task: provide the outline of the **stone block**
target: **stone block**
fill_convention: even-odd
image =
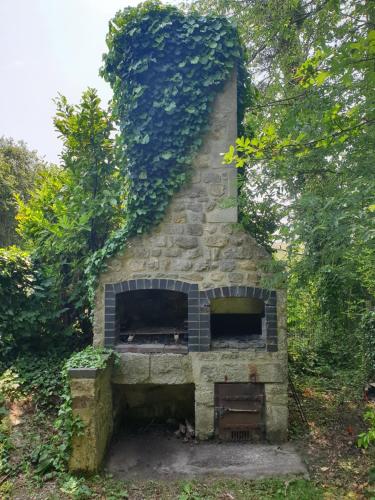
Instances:
[[[210,438],[214,436],[214,407],[196,403],[195,406],[195,430],[197,438],[201,440],[205,440]]]
[[[132,272],[139,272],[144,270],[145,268],[145,261],[143,260],[132,259],[128,261],[128,269]]]
[[[114,369],[112,380],[114,383],[125,384],[141,384],[149,381],[150,373],[150,355],[131,353],[122,353],[121,355],[120,365]]]
[[[199,154],[197,156],[195,160],[195,164],[197,168],[203,168],[201,169],[209,168],[210,166],[211,158],[210,160],[210,155],[205,153],[201,150]]]
[[[227,223],[236,223],[238,219],[238,213],[237,207],[230,207],[226,208],[217,208],[207,213],[206,218],[207,222],[216,223],[224,222]]]
[[[69,383],[70,385],[71,392],[77,397],[82,396],[86,396],[94,397],[95,391],[95,386],[94,379],[70,379]]]
[[[265,384],[265,392],[266,400],[267,404],[271,405],[288,406],[288,387],[286,383],[282,384],[276,384]]]
[[[235,268],[235,262],[232,260],[223,260],[225,261],[221,261],[219,267],[221,271],[226,272],[230,272],[234,270]]]
[[[206,238],[206,245],[210,247],[216,247],[220,248],[225,247],[225,246],[228,242],[228,238],[222,235],[213,234],[215,235],[211,235]]]
[[[194,248],[198,246],[198,238],[195,236],[182,235],[180,236],[176,236],[174,241],[177,246],[184,249],[190,249]]]
[[[238,261],[238,263],[239,269],[249,271],[254,271],[254,273],[257,269],[256,263],[252,260],[246,259],[247,260],[242,260]]]
[[[201,386],[203,385],[196,384],[195,395],[195,403],[199,405],[206,405],[211,407],[214,406],[214,385],[210,384],[206,386]]]
[[[185,224],[187,222],[187,218],[185,214],[178,214],[173,216],[173,222],[177,225]]]
[[[209,269],[209,263],[207,260],[203,260],[201,259],[194,263],[194,271],[205,271]]]
[[[181,255],[181,250],[180,248],[172,247],[170,248],[166,248],[164,252],[164,255],[167,257],[177,257]]]
[[[201,273],[195,272],[191,272],[189,273],[185,272],[181,275],[181,279],[190,282],[201,282],[203,279],[203,274]]]
[[[161,249],[159,248],[153,248],[151,251],[151,255],[154,257],[159,257],[161,254]]]
[[[176,212],[185,210],[185,201],[183,200],[178,200],[180,201],[175,201],[173,205],[173,210],[177,211]],[[181,190],[181,194],[185,197],[186,196],[186,192],[182,192]],[[168,234],[172,234],[174,233],[170,233]]]
[[[198,213],[200,212],[192,212],[194,211],[187,210],[186,212],[187,222],[192,223],[203,223],[205,219],[205,214],[204,212]]]
[[[257,272],[248,272],[250,273],[246,273],[246,279],[248,284],[252,284],[255,285],[259,284],[261,275]]]
[[[162,236],[153,237],[151,241],[151,245],[157,247],[165,247],[167,243],[167,241],[166,236],[160,235]]]
[[[208,224],[204,225],[204,232],[209,234],[213,234],[217,232],[218,226],[217,224]]]
[[[236,248],[232,248],[228,247],[230,248],[225,248],[222,252],[222,256],[226,259],[236,259],[238,256],[238,251]]]
[[[207,192],[205,186],[191,186],[189,190],[189,196],[191,199],[198,198],[203,198],[207,196]]]
[[[270,405],[266,404],[266,433],[267,441],[274,443],[280,443],[286,441],[288,437],[288,409],[287,405]]]
[[[219,283],[223,283],[225,278],[225,274],[221,272],[212,272],[210,275],[210,277],[214,282]]]
[[[161,355],[152,355],[150,358],[150,383],[155,384],[187,384],[193,382],[192,375],[191,361],[189,356],[174,354],[163,354]]]
[[[188,210],[194,212],[198,213],[202,213],[203,211],[203,205],[197,201],[196,201],[193,203],[190,202],[188,206]]]
[[[185,250],[184,254],[185,258],[190,259],[195,259],[202,256],[203,254],[202,249],[198,247],[198,248],[191,249]]]
[[[213,183],[218,183],[221,181],[221,177],[218,173],[210,171],[211,172],[206,172],[203,176],[203,182],[206,183],[210,184]]]
[[[201,176],[200,172],[195,172],[191,179],[192,184],[196,184],[201,182]]]
[[[191,268],[192,270],[193,265],[191,261],[183,259],[176,259],[171,262],[171,268],[172,270],[181,271],[189,271]]]
[[[75,410],[83,409],[87,408],[91,408],[95,405],[95,401],[94,398],[87,396],[77,396],[75,395],[72,399],[72,408]]]
[[[226,192],[226,187],[224,184],[220,183],[213,183],[209,185],[209,194],[217,198],[218,197],[222,197]]]
[[[244,279],[244,275],[241,273],[235,272],[233,272],[228,274],[228,279],[230,283],[243,283]]]
[[[159,260],[156,258],[150,258],[147,262],[147,268],[150,270],[158,270],[159,268]]]
[[[287,379],[287,365],[279,362],[276,360],[271,362],[265,363],[257,363],[258,374],[258,378],[259,382],[272,383],[285,383]]]
[[[184,226],[180,224],[167,224],[163,225],[163,230],[165,233],[166,234],[170,235],[183,234],[184,230]]]
[[[200,224],[187,224],[186,227],[186,231],[188,235],[199,236],[201,236],[203,233],[203,226]]]

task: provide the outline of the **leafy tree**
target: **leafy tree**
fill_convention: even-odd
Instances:
[[[121,175],[116,156],[116,141],[114,137],[114,126],[111,114],[100,107],[100,100],[95,89],[89,89],[83,94],[81,102],[78,106],[71,106],[63,95],[57,101],[57,112],[54,122],[64,146],[62,157],[64,170],[68,171],[71,181],[74,186],[74,195],[70,199],[71,207],[84,215],[86,223],[82,229],[88,233],[87,246],[90,251],[95,251],[103,245],[111,229],[121,222],[123,214],[119,209],[125,189],[124,180]]]
[[[15,218],[17,211],[16,195],[22,200],[26,200],[28,196],[28,192],[34,184],[35,178],[38,172],[46,168],[46,164],[39,158],[35,152],[28,149],[25,143],[21,142],[16,143],[13,139],[1,137],[0,140],[0,247],[5,247],[9,245],[15,244],[18,240],[16,232],[16,223]]]
[[[58,331],[58,319],[61,313],[56,307],[55,293],[51,281],[39,270],[34,267],[27,253],[20,250],[15,247],[10,247],[6,249],[0,249],[0,364],[10,360],[15,355],[37,347],[41,349],[47,345],[54,332]]]
[[[373,160],[375,149],[375,71],[375,16],[373,2],[354,0],[341,2],[326,0],[249,1],[245,4],[236,0],[197,0],[192,8],[226,15],[236,21],[242,38],[248,49],[248,67],[254,82],[253,95],[256,99],[248,110],[244,122],[245,136],[238,139],[225,158],[228,163],[234,162],[246,173],[244,197],[251,201],[244,207],[249,226],[255,235],[268,227],[273,234],[267,233],[270,239],[285,239],[288,250],[290,324],[295,342],[303,343],[324,362],[348,364],[361,362],[368,343],[366,337],[375,335],[371,322],[364,327],[363,319],[374,307],[374,213],[375,171]],[[258,202],[268,204],[269,210],[259,219]],[[270,214],[273,224],[269,225]]]
[[[116,161],[116,142],[111,114],[101,108],[99,99],[94,89],[88,89],[83,95],[79,105],[70,105],[62,95],[57,100],[57,113],[55,119],[55,125],[63,142],[62,164],[61,168],[53,168],[38,177],[35,189],[31,193],[30,198],[26,203],[19,199],[18,231],[22,238],[23,244],[32,254],[36,265],[41,266],[55,282],[55,286],[60,295],[60,305],[64,312],[64,325],[68,327],[78,321],[80,328],[87,332],[91,330],[90,315],[84,274],[85,264],[88,257],[103,245],[110,232],[122,222],[125,185]]]

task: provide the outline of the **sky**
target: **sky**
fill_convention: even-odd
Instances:
[[[105,39],[109,21],[117,11],[127,6],[137,5],[140,0],[0,0],[0,136],[10,137],[25,141],[30,149],[35,150],[47,161],[58,163],[61,150],[61,143],[53,125],[55,106],[53,100],[59,93],[65,95],[70,103],[78,103],[82,93],[87,87],[97,88],[104,105],[111,97],[111,88],[98,74],[103,54],[106,50]]]

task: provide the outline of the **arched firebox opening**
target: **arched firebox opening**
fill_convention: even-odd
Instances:
[[[159,289],[130,290],[116,295],[116,323],[117,335],[120,342],[136,345],[143,344],[176,344],[187,343],[188,327],[188,299],[186,293],[176,291]]]
[[[230,337],[245,338],[259,338],[264,333],[265,327],[265,305],[263,300],[254,298],[242,297],[224,297],[212,299],[210,309],[211,339],[217,339]]]

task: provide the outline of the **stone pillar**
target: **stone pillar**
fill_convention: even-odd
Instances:
[[[287,441],[288,433],[288,387],[287,383],[277,383],[273,384],[265,384],[266,409],[265,407],[266,415],[266,437],[268,442],[277,443]]]
[[[195,389],[195,430],[197,438],[201,440],[212,438],[214,435],[214,384],[210,383],[211,384],[196,384]]]
[[[69,469],[73,472],[84,472],[89,473],[96,472],[100,467],[112,435],[113,427],[112,388],[111,384],[112,362],[104,369],[80,368],[69,370],[70,386],[72,401],[73,415],[80,418],[84,425],[82,433],[73,437],[71,456],[69,462]]]

